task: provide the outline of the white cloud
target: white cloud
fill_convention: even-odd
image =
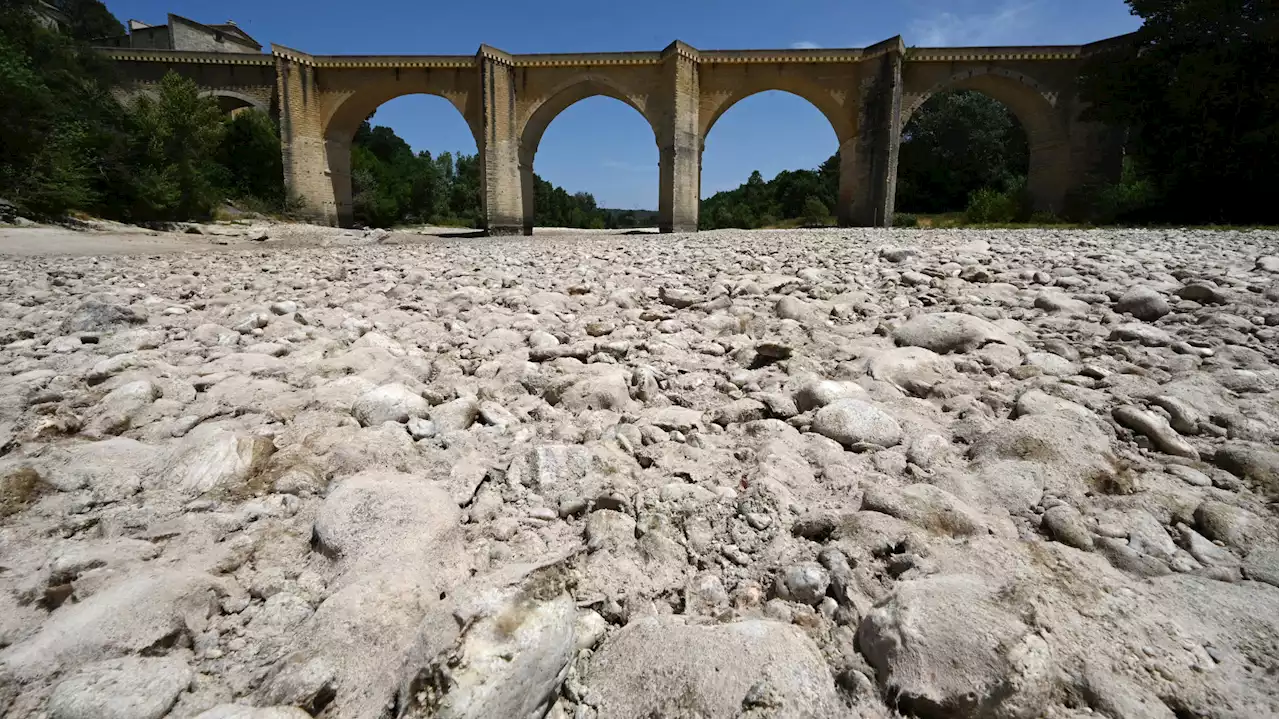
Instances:
[[[818,44],[810,41],[800,41],[791,43],[790,48],[799,50],[808,49],[818,49],[822,46]]]
[[[975,46],[1007,44],[1019,44],[1021,36],[1033,25],[1036,0],[1007,0],[990,12],[961,15],[944,11],[913,21],[910,25],[906,40],[910,44],[926,47]]]

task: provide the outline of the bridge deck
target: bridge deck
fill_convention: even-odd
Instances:
[[[276,56],[317,67],[362,68],[464,68],[477,66],[478,55],[313,55],[274,44],[269,55],[145,49],[99,48],[108,57],[122,61],[145,62],[248,65],[272,65]],[[702,63],[764,64],[797,63],[802,64],[856,62],[878,56],[887,50],[893,39],[864,48],[714,50],[700,51],[690,48],[692,56]],[[1056,46],[1019,46],[906,48],[904,62],[943,62],[1069,60],[1088,54],[1091,45],[1060,45]],[[636,52],[508,54],[493,50],[516,67],[560,67],[659,64],[665,56],[666,52]]]

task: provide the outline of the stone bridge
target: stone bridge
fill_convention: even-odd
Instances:
[[[320,56],[274,45],[270,55],[123,49],[103,49],[120,66],[126,92],[143,91],[170,70],[190,77],[228,109],[255,105],[279,119],[287,187],[307,201],[317,221],[346,225],[352,223],[351,142],[359,125],[387,100],[413,93],[440,95],[454,105],[467,122],[476,141],[482,172],[482,201],[488,230],[494,234],[532,232],[534,159],[543,133],[559,113],[584,98],[603,94],[628,104],[648,121],[659,151],[659,219],[663,232],[697,230],[702,156],[706,137],[723,113],[743,98],[769,90],[787,91],[808,100],[825,115],[838,138],[840,162],[838,221],[842,226],[888,226],[892,219],[900,132],[913,111],[935,92],[956,89],[977,89],[1006,105],[1023,125],[1030,147],[1029,190],[1037,210],[1061,212],[1070,192],[1093,177],[1114,177],[1119,171],[1118,143],[1109,129],[1079,120],[1083,106],[1075,90],[1080,62],[1115,39],[1082,46],[955,48],[906,48],[899,36],[862,49],[701,51],[677,41],[660,52],[513,55],[485,45],[473,56]]]

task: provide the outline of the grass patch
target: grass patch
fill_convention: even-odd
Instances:
[[[791,218],[771,221],[766,224],[762,225],[760,229],[805,229],[835,227],[837,223],[834,217],[829,216],[819,221],[805,218]]]

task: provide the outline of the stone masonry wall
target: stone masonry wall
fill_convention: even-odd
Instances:
[[[839,204],[834,210],[841,224],[887,225],[892,218],[899,133],[913,111],[932,94],[950,89],[975,89],[1007,105],[1026,129],[1031,150],[1028,185],[1039,209],[1061,211],[1071,191],[1093,177],[1110,177],[1118,166],[1114,131],[1080,121],[1074,79],[1082,48],[942,48],[905,50],[897,37],[862,50],[701,51],[678,42],[659,53],[605,53],[594,55],[511,55],[484,45],[476,56],[316,57],[274,45],[274,67],[244,60],[243,47],[177,18],[170,29],[178,46],[220,52],[224,60],[201,59],[184,62],[178,52],[128,56],[129,50],[114,50],[135,83],[155,82],[152,76],[174,69],[193,77],[204,88],[250,104],[279,107],[286,185],[310,204],[315,220],[340,224],[351,223],[350,140],[356,124],[385,101],[421,91],[446,97],[462,112],[476,137],[482,168],[482,195],[487,227],[493,234],[533,230],[533,164],[543,131],[569,105],[596,94],[614,97],[637,109],[651,125],[659,149],[660,225],[665,232],[697,229],[702,149],[715,121],[740,99],[768,90],[785,90],[812,102],[832,124],[840,150]],[[263,104],[259,90],[274,87],[275,98]],[[255,76],[274,71],[274,84]]]
[[[225,34],[209,28],[185,22],[180,18],[170,15],[169,31],[172,42],[172,49],[188,51],[238,53],[260,53],[252,47],[232,40]]]

